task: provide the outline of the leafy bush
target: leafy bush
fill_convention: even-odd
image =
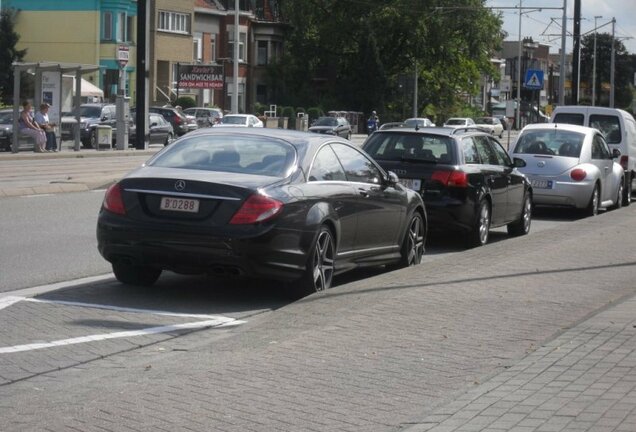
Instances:
[[[185,109],[197,106],[196,102],[192,97],[186,96],[182,96],[178,98],[174,102],[173,106],[180,106],[184,109]]]
[[[322,116],[324,116],[324,112],[321,108],[317,107],[310,107],[307,111],[307,113],[309,117],[309,124],[310,124],[318,118]]]

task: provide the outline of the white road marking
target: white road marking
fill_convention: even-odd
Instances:
[[[104,275],[96,276],[86,277],[73,280],[38,286],[0,293],[0,299],[10,296],[20,296],[25,297],[39,295],[48,292],[71,287],[75,287],[79,285],[88,284],[108,280],[114,278],[114,273],[109,273]]]
[[[202,319],[232,319],[218,315],[194,314],[183,313],[146,309],[141,309],[109,305],[86,303],[69,301],[55,300],[50,300],[31,298],[22,298],[22,300],[29,302],[52,304],[56,304],[68,306],[91,308],[133,313],[142,313],[162,316],[183,317],[190,317]]]
[[[11,305],[20,301],[24,300],[24,298],[23,297],[9,296],[8,297],[0,298],[0,310],[1,310]]]
[[[45,194],[41,194],[25,195],[19,196],[22,198],[33,198],[46,197],[55,195],[56,194],[47,193]]]
[[[211,327],[226,327],[241,324],[245,322],[229,318],[223,319],[216,319],[194,322],[164,326],[154,327],[138,330],[117,332],[104,334],[98,334],[48,342],[36,343],[6,347],[0,347],[0,354],[14,353],[77,344],[91,342],[101,341],[110,339],[131,337],[171,332],[173,331]]]

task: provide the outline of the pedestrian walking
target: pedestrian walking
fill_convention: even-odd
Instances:
[[[28,102],[23,102],[23,109],[18,120],[19,132],[32,137],[35,141],[34,148],[34,152],[45,152],[46,138],[45,132],[35,122],[33,118],[32,105]]]
[[[35,123],[45,132],[46,140],[46,145],[45,150],[51,152],[57,152],[57,145],[55,131],[54,129],[56,125],[50,122],[49,119],[48,113],[50,105],[46,103],[40,104],[40,110],[34,116]]]

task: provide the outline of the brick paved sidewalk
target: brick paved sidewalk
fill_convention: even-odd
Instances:
[[[409,432],[475,432],[482,431],[533,432],[571,432],[598,431],[635,432],[636,426],[636,298],[632,297],[624,302],[614,305],[563,333],[504,372],[495,376],[482,385],[440,408],[416,426],[405,429]]]

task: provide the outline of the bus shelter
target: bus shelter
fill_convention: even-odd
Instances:
[[[21,76],[23,72],[34,74],[35,78],[35,89],[33,101],[34,110],[44,103],[50,104],[49,118],[61,127],[62,119],[62,109],[65,98],[70,97],[72,110],[75,114],[76,127],[73,127],[74,151],[80,151],[80,117],[79,108],[81,104],[82,88],[82,75],[95,72],[100,70],[100,66],[83,64],[51,62],[16,62],[12,64],[14,74],[13,119],[12,153],[19,152],[19,137],[18,120],[22,97],[20,90],[21,84]],[[63,76],[74,76],[74,92],[63,92]]]

